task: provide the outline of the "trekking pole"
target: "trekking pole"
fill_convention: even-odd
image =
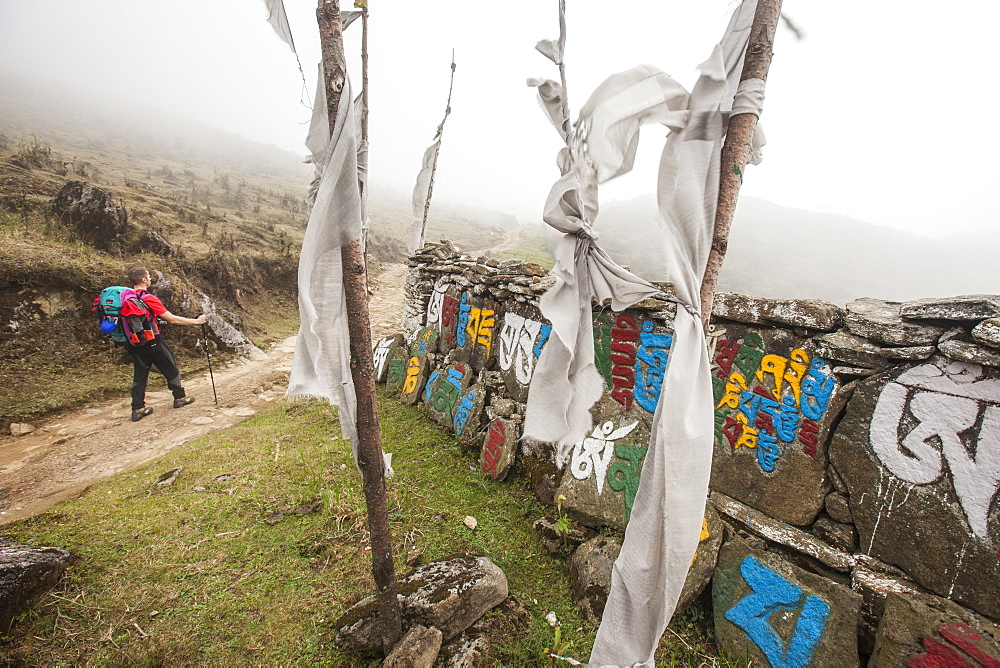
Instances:
[[[208,343],[207,332],[205,323],[201,324],[205,348],[206,356],[208,363],[208,368],[212,386],[214,402],[216,405],[218,402],[214,380],[214,375],[212,371],[211,359],[208,347]]]

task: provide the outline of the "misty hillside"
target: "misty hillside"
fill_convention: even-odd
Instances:
[[[917,298],[1000,292],[1000,264],[994,259],[1000,244],[1000,232],[935,240],[833,214],[816,213],[788,208],[750,197],[740,197],[719,289],[775,298],[821,298],[841,305],[861,296],[901,301]],[[650,280],[668,280],[649,240],[655,237],[655,203],[653,195],[602,205],[597,229],[601,234],[599,242],[617,260]]]

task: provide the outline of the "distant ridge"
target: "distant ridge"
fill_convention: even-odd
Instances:
[[[964,294],[1000,293],[1000,264],[994,259],[1000,247],[1000,231],[935,240],[839,215],[798,210],[750,197],[740,197],[719,289],[775,298],[818,298],[841,304],[863,296],[897,301]],[[601,235],[599,242],[612,256],[648,279],[668,280],[652,244],[655,216],[655,201],[652,195],[603,204],[596,228]]]

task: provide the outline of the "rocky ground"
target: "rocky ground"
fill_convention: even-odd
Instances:
[[[214,403],[212,383],[207,373],[183,380],[188,394],[196,397],[196,403],[176,410],[171,407],[171,397],[159,375],[153,372],[146,402],[155,412],[136,423],[130,422],[130,404],[128,396],[104,405],[67,412],[47,422],[33,425],[36,430],[24,436],[0,436],[0,525],[37,513],[81,491],[94,482],[143,464],[188,441],[238,424],[268,405],[283,398],[296,338],[291,337],[266,351],[268,357],[258,360],[241,359],[221,369],[214,369],[214,382],[218,403]],[[375,282],[369,304],[373,340],[398,331],[401,318],[406,267],[400,263],[385,265]]]

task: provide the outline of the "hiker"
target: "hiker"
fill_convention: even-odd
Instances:
[[[152,413],[154,409],[145,406],[145,395],[150,368],[154,365],[164,377],[174,397],[173,408],[180,408],[193,402],[195,397],[187,396],[181,382],[180,374],[171,352],[165,341],[160,334],[156,320],[161,319],[170,324],[183,325],[199,325],[207,322],[204,313],[193,319],[176,315],[167,310],[158,297],[148,292],[151,283],[150,274],[145,267],[133,267],[128,274],[130,283],[139,297],[152,313],[154,317],[150,318],[156,336],[150,344],[137,348],[127,348],[133,362],[134,374],[131,392],[131,420],[135,422]]]

